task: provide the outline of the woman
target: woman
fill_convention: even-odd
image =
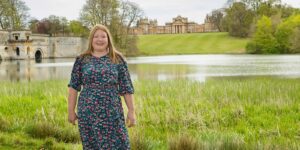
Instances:
[[[71,75],[71,79],[68,85],[69,89],[68,106],[69,123],[75,124],[75,120],[78,120],[78,124],[83,147],[83,149],[130,149],[128,134],[125,124],[123,110],[120,95],[124,96],[125,101],[128,108],[128,112],[126,121],[129,127],[135,126],[135,121],[133,99],[134,90],[126,62],[121,54],[114,48],[111,35],[108,29],[102,25],[96,25],[91,31],[89,38],[88,48],[86,52],[77,57],[74,64]],[[77,98],[77,93],[81,90],[77,106],[78,112],[78,116],[76,115],[75,110]]]

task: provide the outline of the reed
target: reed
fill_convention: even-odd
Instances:
[[[208,80],[203,83],[187,80],[153,81],[135,81],[135,100],[136,114],[138,122],[137,126],[128,130],[131,142],[132,149],[180,149],[184,147],[190,149],[300,149],[299,139],[300,135],[299,128],[300,112],[300,79],[268,78],[231,79],[221,78]],[[0,81],[1,86],[0,93],[0,149],[81,149],[78,128],[67,122],[67,81],[56,81],[9,82]]]

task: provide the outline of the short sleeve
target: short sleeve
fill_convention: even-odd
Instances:
[[[128,94],[132,94],[134,93],[134,89],[129,72],[127,62],[125,60],[121,59],[121,63],[119,65],[118,81],[119,83],[119,94],[121,95]]]
[[[72,69],[70,83],[69,81],[68,87],[71,87],[76,90],[79,91],[81,90],[82,80],[81,63],[82,65],[81,60],[79,57],[77,57],[74,64]]]

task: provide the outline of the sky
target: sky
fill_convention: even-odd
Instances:
[[[172,18],[174,18],[179,15],[183,17],[187,17],[189,21],[193,21],[200,24],[204,22],[205,16],[213,10],[223,7],[227,0],[129,0],[129,1],[137,3],[144,12],[144,16],[145,16],[149,19],[157,19],[159,25],[163,25],[167,22],[172,22]],[[65,17],[69,20],[79,19],[79,15],[82,8],[86,0],[23,0],[30,9],[29,12],[31,16],[39,20],[47,17],[50,15],[54,15],[58,16]],[[282,2],[295,7],[300,8],[300,0],[282,0]]]

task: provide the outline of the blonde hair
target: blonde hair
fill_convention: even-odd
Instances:
[[[92,44],[93,38],[96,31],[99,30],[103,31],[107,34],[108,40],[108,48],[109,50],[108,55],[112,62],[114,63],[118,63],[122,60],[119,59],[124,59],[123,54],[122,56],[121,52],[117,51],[114,46],[112,39],[112,37],[107,27],[103,25],[99,24],[96,24],[92,29],[89,35],[88,44],[88,49],[82,54],[80,55],[83,57],[88,55],[90,56],[94,50]]]

